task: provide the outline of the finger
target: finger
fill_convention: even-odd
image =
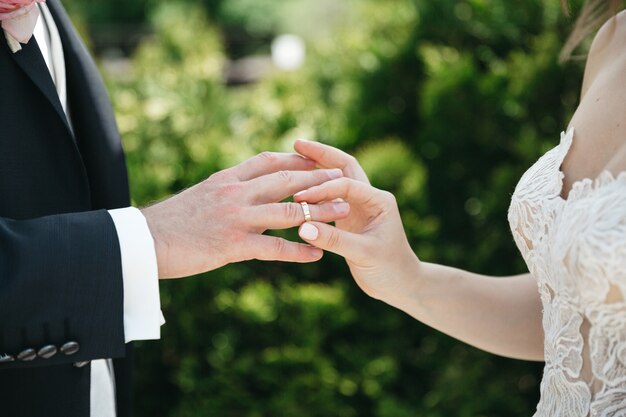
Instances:
[[[368,177],[356,159],[352,156],[334,147],[317,142],[311,141],[307,141],[299,139],[295,142],[294,149],[299,153],[311,160],[315,161],[318,166],[322,168],[338,168],[342,170],[345,176],[364,182],[369,183]]]
[[[298,226],[305,222],[305,218],[302,205],[298,203],[275,203],[252,207],[249,210],[250,215],[246,216],[252,222],[251,226],[258,227],[263,230],[274,229],[285,229]],[[312,204],[308,205],[312,219],[319,222],[331,222],[345,218],[348,216],[350,209],[349,204],[344,202],[336,203],[331,202],[318,205]]]
[[[256,259],[267,261],[278,261],[304,263],[313,262],[317,261],[322,258],[323,252],[321,249],[305,244],[293,242],[280,238],[263,235],[259,235],[254,243],[255,249],[252,256]]]
[[[349,260],[361,258],[365,252],[365,248],[370,238],[366,236],[345,231],[324,223],[316,222],[309,222],[301,225],[299,229],[299,235],[306,242],[319,248],[342,256]]]
[[[278,202],[292,195],[299,190],[303,190],[330,180],[339,178],[343,175],[340,169],[335,169],[327,170],[325,169],[310,171],[281,171],[259,177],[251,180],[247,182],[247,186],[251,193],[253,201],[260,203]]]
[[[245,181],[275,172],[283,170],[292,171],[308,171],[315,168],[315,162],[296,154],[285,153],[263,152],[232,168],[232,171],[241,181]]]
[[[299,202],[318,203],[324,201],[332,201],[336,199],[341,199],[353,204],[363,204],[375,201],[383,196],[386,192],[377,189],[368,184],[352,179],[346,177],[329,181],[300,192],[294,195],[294,201]]]

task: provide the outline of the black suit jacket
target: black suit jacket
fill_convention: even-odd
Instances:
[[[118,417],[128,416],[130,406],[130,368],[129,349],[124,342],[123,319],[123,289],[119,244],[113,223],[105,209],[129,206],[128,183],[124,157],[111,105],[96,67],[73,27],[59,0],[48,0],[48,5],[58,27],[64,48],[68,89],[68,105],[73,127],[67,121],[53,83],[34,37],[20,52],[12,54],[0,30],[0,417],[89,417],[90,366],[76,367],[76,363],[102,358],[115,358]]]

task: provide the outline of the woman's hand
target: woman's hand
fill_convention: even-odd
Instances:
[[[303,224],[299,230],[300,236],[310,244],[345,257],[356,282],[371,297],[383,300],[392,304],[406,291],[407,286],[415,284],[415,276],[420,263],[410,246],[405,235],[395,198],[391,193],[374,188],[369,183],[367,177],[355,158],[333,147],[313,142],[297,141],[295,149],[304,156],[315,161],[318,166],[325,168],[341,168],[344,174],[343,178],[326,182],[294,195],[295,201],[316,204],[333,201],[340,198],[350,204],[350,213],[346,218],[336,222],[336,227],[320,222],[311,222]]]
[[[296,202],[307,202],[313,205],[341,198],[349,204],[349,213],[333,226],[326,224],[312,212],[314,222],[300,225],[299,234],[306,242],[345,257],[356,282],[369,295],[404,311],[421,322],[478,348],[504,356],[523,359],[543,360],[543,340],[541,303],[534,278],[528,274],[511,277],[490,277],[440,265],[420,262],[410,247],[404,232],[396,201],[392,194],[371,187],[362,169],[354,158],[336,149],[319,143],[299,141],[295,147],[297,151],[323,168],[341,168],[344,177],[315,185],[294,196]]]

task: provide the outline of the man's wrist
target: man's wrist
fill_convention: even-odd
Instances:
[[[168,278],[167,257],[169,250],[169,246],[165,240],[161,238],[158,225],[154,211],[154,206],[139,209],[146,220],[147,225],[153,240],[154,244],[158,270],[158,275],[159,279]]]

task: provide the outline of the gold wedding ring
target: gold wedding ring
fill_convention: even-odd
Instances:
[[[312,219],[308,203],[306,202],[302,202],[300,203],[301,205],[303,210],[305,221],[306,222],[311,222],[312,220]]]

